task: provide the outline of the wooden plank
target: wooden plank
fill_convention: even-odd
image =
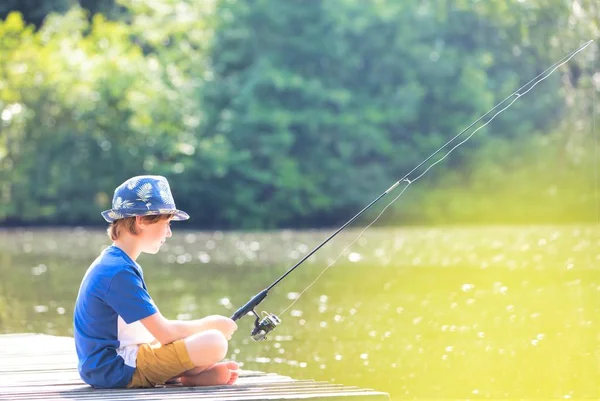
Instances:
[[[222,400],[226,401],[265,400],[327,400],[350,397],[354,400],[389,400],[389,394],[357,387],[312,380],[296,380],[286,376],[256,371],[241,370],[239,378],[235,385],[225,386],[185,387],[178,385],[159,386],[149,389],[94,389],[82,382],[76,368],[77,362],[73,338],[33,334],[15,334],[13,335],[0,335],[0,401],[49,400],[121,400],[125,401],[148,400]]]
[[[33,400],[37,399],[54,400],[66,399],[83,400],[101,400],[105,399],[118,400],[175,399],[221,399],[236,400],[259,399],[290,399],[324,397],[328,398],[354,396],[369,396],[369,399],[375,399],[372,391],[354,388],[341,388],[337,386],[302,386],[283,388],[263,387],[252,390],[234,385],[224,389],[206,387],[200,388],[180,388],[169,391],[165,388],[160,388],[136,390],[95,390],[88,387],[75,390],[60,390],[56,389],[49,391],[31,393],[0,393],[0,400]]]
[[[50,384],[48,385],[57,384],[57,374],[39,373],[32,372],[31,374],[25,375],[3,375],[0,379],[0,387],[12,387],[33,386]],[[245,377],[243,376],[238,379],[240,383],[253,383],[257,384],[268,383],[277,383],[287,381],[295,381],[288,377],[275,375],[273,376],[255,377],[257,376]],[[88,386],[87,384],[83,383],[76,372],[63,375],[61,371],[57,372],[60,377],[58,384],[79,384]]]

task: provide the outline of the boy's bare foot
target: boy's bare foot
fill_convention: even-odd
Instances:
[[[183,375],[181,378],[181,382],[183,386],[204,386],[234,384],[238,377],[238,372],[239,366],[236,362],[231,361],[227,362],[221,362],[214,365],[210,368],[198,373],[191,375]]]
[[[231,373],[231,377],[227,383],[229,385],[234,384],[237,380],[239,376],[239,365],[235,362],[232,361],[227,363]]]

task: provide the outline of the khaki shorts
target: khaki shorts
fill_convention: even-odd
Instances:
[[[158,345],[143,344],[139,346],[137,355],[136,368],[133,376],[127,388],[153,387],[158,384],[163,384],[170,379],[179,376],[186,371],[195,367],[191,360],[183,340],[178,340],[172,343],[164,345],[156,344]]]

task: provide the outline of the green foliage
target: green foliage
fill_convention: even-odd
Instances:
[[[28,23],[31,23],[37,26],[41,25],[44,18],[51,12],[66,12],[69,8],[75,4],[75,0],[4,0],[0,6],[0,19],[5,19],[10,12],[18,11]]]
[[[597,37],[599,12],[593,2],[535,1],[396,1],[320,0],[170,1],[148,2],[124,0],[82,4],[89,13],[71,1],[44,2],[37,18],[8,10],[35,10],[34,3],[7,4],[0,12],[0,80],[0,221],[83,224],[99,222],[98,211],[109,208],[113,188],[129,176],[147,173],[168,176],[180,208],[191,212],[195,225],[210,227],[267,228],[285,226],[318,226],[342,223],[445,142],[517,88],[587,39]],[[461,222],[468,221],[506,221],[590,219],[592,199],[573,196],[597,185],[580,172],[593,170],[591,112],[597,89],[592,81],[594,52],[590,49],[575,59],[520,101],[410,189],[408,197],[394,209],[399,221]],[[570,214],[558,211],[575,207],[582,213]],[[520,206],[500,208],[499,203]],[[549,200],[538,197],[551,192]]]
[[[34,25],[39,28],[47,15],[54,12],[59,13],[65,13],[72,7],[78,5],[87,10],[92,14],[101,13],[108,16],[115,17],[122,14],[124,10],[115,4],[115,0],[4,0],[0,5],[0,19],[5,19],[10,12],[18,11],[26,22]]]
[[[2,158],[2,197],[10,202],[2,202],[1,216],[27,221],[45,220],[72,223],[94,220],[98,208],[109,207],[112,194],[106,190],[134,172],[169,171],[182,134],[181,111],[177,102],[171,102],[175,91],[164,79],[164,66],[152,55],[145,56],[140,48],[129,40],[130,28],[118,22],[110,22],[98,15],[89,23],[81,10],[75,8],[64,16],[51,16],[39,32],[34,35],[32,27],[26,27],[18,14],[11,14],[2,26],[3,36],[12,39],[3,41],[2,54],[6,55],[0,62],[2,81],[9,84],[2,85],[1,108],[6,111],[2,129],[6,156]]]

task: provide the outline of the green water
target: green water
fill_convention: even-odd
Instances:
[[[283,322],[266,342],[253,342],[248,336],[253,320],[246,316],[230,345],[230,356],[247,368],[388,391],[394,399],[517,398],[600,398],[600,226],[579,226],[370,229],[281,316]],[[174,223],[174,235],[157,256],[144,255],[140,258],[149,290],[164,315],[170,318],[193,319],[209,314],[230,315],[250,297],[267,286],[328,235],[329,231],[282,231],[266,233],[235,233],[178,231]],[[73,230],[0,230],[0,333],[37,332],[71,336],[72,308],[80,281],[88,265],[109,242],[103,231]],[[359,233],[358,229],[343,232],[273,290],[259,308],[277,314],[284,310]]]

